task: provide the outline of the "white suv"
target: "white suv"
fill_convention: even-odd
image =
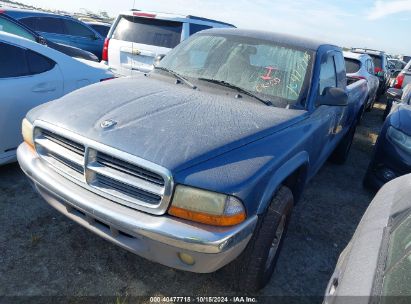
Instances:
[[[121,13],[113,24],[109,32],[104,45],[102,58],[116,74],[127,76],[137,72],[148,72],[152,70],[154,60],[157,55],[164,55],[182,41],[197,32],[211,28],[234,27],[234,25],[214,20],[199,17],[141,11],[133,10],[125,13]]]

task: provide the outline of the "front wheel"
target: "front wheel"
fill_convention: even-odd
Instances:
[[[282,186],[272,200],[267,210],[259,219],[254,234],[246,248],[242,254],[226,268],[232,279],[236,289],[249,292],[256,292],[265,286],[270,279],[274,270],[283,242],[286,233],[289,220],[293,206],[293,195],[289,188]]]

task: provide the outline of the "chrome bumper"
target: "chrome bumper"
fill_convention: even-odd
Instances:
[[[114,243],[138,255],[173,268],[202,273],[207,273],[215,271],[232,261],[243,251],[252,235],[257,221],[257,216],[253,216],[240,225],[229,227],[215,227],[182,220],[167,215],[157,216],[148,214],[120,205],[87,190],[65,178],[48,167],[28,145],[24,143],[18,148],[17,157],[21,168],[30,179],[38,193],[52,206],[65,215],[93,232]],[[195,261],[194,265],[188,265],[182,262],[178,256],[179,252],[191,255]]]

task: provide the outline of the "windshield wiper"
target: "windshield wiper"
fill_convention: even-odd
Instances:
[[[250,92],[240,87],[222,80],[211,79],[205,78],[199,78],[199,80],[200,80],[216,84],[224,86],[235,90],[239,92],[249,96],[263,103],[268,106],[272,106],[273,105],[271,101],[267,100],[265,100]]]
[[[167,72],[172,75],[177,79],[183,82],[187,85],[191,87],[192,89],[196,89],[197,87],[185,78],[176,72],[171,70],[164,67],[162,67],[156,66],[155,69],[161,70]]]

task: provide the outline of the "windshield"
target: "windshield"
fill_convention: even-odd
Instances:
[[[301,102],[306,91],[307,85],[311,70],[313,56],[312,51],[299,49],[282,45],[269,41],[232,35],[209,35],[205,33],[196,35],[182,43],[169,53],[161,62],[159,66],[176,72],[182,76],[197,79],[209,79],[231,84],[265,99],[269,99],[274,106],[285,107]]]

